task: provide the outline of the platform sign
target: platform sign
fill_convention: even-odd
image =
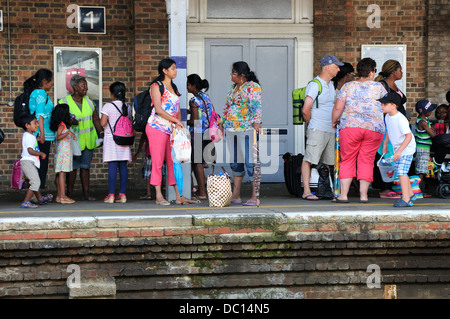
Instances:
[[[105,7],[87,6],[78,6],[78,33],[83,34],[106,34],[106,20]]]

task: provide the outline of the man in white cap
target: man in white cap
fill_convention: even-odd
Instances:
[[[308,85],[305,92],[305,101],[302,111],[304,119],[307,123],[306,142],[306,148],[301,170],[303,183],[303,193],[302,198],[308,200],[318,200],[318,197],[312,194],[310,187],[311,169],[311,164],[316,165],[322,162],[326,165],[334,165],[335,139],[335,132],[332,126],[332,119],[331,115],[334,104],[336,94],[332,80],[336,76],[339,71],[339,66],[345,65],[332,55],[327,55],[321,59],[320,64],[322,69],[320,74],[312,81]]]

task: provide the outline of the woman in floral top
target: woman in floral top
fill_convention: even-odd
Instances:
[[[253,174],[253,162],[251,149],[253,134],[253,128],[257,133],[261,128],[261,119],[262,115],[261,106],[261,88],[258,80],[254,72],[252,72],[246,62],[241,61],[233,64],[231,75],[231,79],[233,83],[227,95],[223,118],[223,124],[226,134],[226,141],[229,152],[234,155],[233,162],[231,166],[234,178],[232,199],[232,203],[241,203],[240,193],[241,185],[245,173],[244,166],[252,180]],[[256,194],[254,190],[251,197],[244,205],[252,206],[256,206]],[[237,143],[234,142],[234,136],[237,136]]]
[[[385,128],[383,113],[379,99],[386,95],[387,91],[381,83],[373,81],[376,71],[376,62],[370,58],[365,58],[360,61],[357,66],[357,71],[360,78],[356,81],[348,82],[342,87],[337,96],[335,105],[332,112],[332,119],[334,128],[340,120],[339,129],[340,155],[341,155],[339,176],[341,188],[340,193],[335,202],[348,202],[348,192],[352,181],[355,176],[360,182],[360,203],[368,203],[368,191],[370,184],[373,180],[373,171],[375,155],[383,139]]]

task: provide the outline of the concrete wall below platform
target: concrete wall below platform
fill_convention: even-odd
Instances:
[[[398,298],[450,298],[450,219],[448,213],[441,211],[425,214],[413,211],[397,214],[363,211],[346,214],[318,213],[257,213],[214,215],[146,216],[63,218],[3,218],[0,222],[0,298],[7,298],[213,298],[220,299],[239,298],[288,299],[341,298],[385,298],[385,285],[396,285]],[[379,273],[379,288],[375,287]]]

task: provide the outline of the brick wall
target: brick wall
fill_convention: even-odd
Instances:
[[[398,299],[417,298],[445,299],[450,298],[449,254],[450,240],[448,213],[429,215],[374,215],[367,213],[350,216],[309,216],[297,213],[254,213],[234,215],[191,215],[167,217],[153,216],[113,218],[107,217],[62,218],[41,220],[4,220],[0,225],[0,298],[68,298],[70,292],[65,280],[69,277],[68,265],[79,266],[82,283],[98,280],[115,282],[117,298],[141,298],[172,299],[187,298],[240,299],[272,299],[361,298],[384,299],[384,285],[397,285]],[[366,283],[373,270],[368,271],[369,264],[380,266],[380,288],[369,288]]]
[[[40,68],[47,68],[53,70],[53,46],[101,47],[103,55],[102,86],[103,103],[110,101],[109,85],[115,81],[124,82],[129,92],[127,97],[130,102],[136,93],[142,91],[157,74],[157,63],[168,54],[168,27],[165,0],[134,1],[130,0],[106,0],[99,4],[95,1],[85,1],[81,5],[100,5],[106,7],[106,23],[107,33],[103,35],[93,35],[79,34],[76,28],[71,29],[67,27],[66,21],[73,12],[65,12],[70,4],[80,4],[75,1],[44,0],[46,1],[10,1],[11,40],[11,61],[12,77],[10,85],[9,81],[7,17],[7,1],[0,2],[4,17],[4,31],[0,33],[0,65],[2,84],[2,90],[0,98],[0,126],[7,135],[6,141],[0,145],[0,190],[9,188],[11,171],[14,160],[20,159],[22,130],[15,127],[12,121],[12,108],[6,104],[10,101],[9,92],[10,86],[12,90],[12,102],[21,89],[24,81]],[[91,185],[104,185],[107,180],[107,168],[102,162],[102,149],[97,149],[94,156],[91,177]],[[144,185],[140,173],[141,160],[137,164],[130,164],[130,177],[137,182],[130,184],[130,188]],[[54,188],[51,182],[54,178],[53,149],[50,156],[49,179],[48,187]],[[49,94],[53,100],[53,90]]]
[[[334,54],[341,60],[352,63],[356,70],[356,65],[361,58],[361,44],[407,44],[407,64],[406,83],[408,100],[406,107],[415,116],[414,106],[417,101],[427,97],[427,40],[426,34],[427,28],[427,1],[423,0],[384,1],[380,2],[357,0],[346,1],[334,0],[320,1],[314,0],[314,52],[316,73],[319,73],[319,64],[320,58],[327,54]],[[371,13],[367,11],[367,7],[373,3],[379,4],[381,11],[381,28],[369,28],[366,22]],[[433,13],[440,18],[433,24],[440,25],[441,33],[443,27],[441,23],[447,16],[440,9],[446,5],[437,5],[446,1],[430,1],[437,3],[432,7],[436,7]],[[448,78],[442,76],[436,81],[445,80],[437,85],[440,91],[446,91],[448,86]],[[434,37],[437,42],[441,41],[443,37]],[[448,67],[439,71],[447,73]],[[381,70],[382,65],[376,67]],[[445,51],[448,57],[448,50]],[[448,45],[448,42],[442,46]]]
[[[428,6],[427,25],[428,29],[427,46],[427,82],[428,80],[427,93],[428,97],[432,103],[443,104],[447,104],[445,93],[450,90],[450,79],[449,75],[450,65],[450,2],[447,0],[428,0]]]

